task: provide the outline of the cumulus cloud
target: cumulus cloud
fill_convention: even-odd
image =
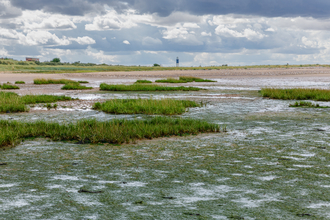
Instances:
[[[130,43],[128,40],[124,40],[123,43],[127,45],[131,44]]]
[[[82,37],[74,38],[67,38],[72,41],[76,41],[78,44],[83,45],[88,45],[95,44],[96,42],[95,40],[90,37],[86,36]]]
[[[221,35],[226,36],[240,38],[246,38],[249,40],[256,40],[261,39],[267,36],[263,34],[249,28],[244,29],[242,32],[237,31],[229,28],[222,25],[220,25],[215,29],[215,33],[218,35]]]
[[[22,11],[18,8],[12,6],[10,2],[11,1],[5,0],[0,0],[0,19],[7,19],[17,17],[21,15],[22,13]]]
[[[90,47],[88,47],[85,51],[85,52],[87,55],[92,57],[98,60],[98,63],[102,62],[100,63],[110,62],[112,63],[117,62],[117,56],[111,55],[106,55],[103,50],[98,51],[94,50]]]

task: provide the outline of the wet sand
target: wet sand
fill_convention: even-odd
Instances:
[[[22,94],[65,94],[69,95],[78,92],[76,91],[64,91],[60,89],[62,85],[33,85],[33,79],[40,78],[62,79],[61,78],[76,80],[86,80],[91,83],[87,85],[95,88],[91,92],[98,91],[98,87],[100,83],[122,84],[123,83],[130,84],[139,79],[144,79],[153,80],[170,77],[190,76],[213,79],[218,81],[217,85],[222,85],[261,86],[271,86],[273,81],[281,80],[284,82],[307,82],[311,81],[315,82],[330,83],[330,68],[317,67],[309,68],[303,67],[305,68],[291,68],[285,69],[281,68],[277,69],[256,69],[210,70],[156,71],[119,72],[105,72],[83,73],[44,74],[26,73],[18,73],[0,72],[0,83],[4,83],[8,82],[13,83],[16,81],[25,81],[26,85],[19,85],[22,89],[15,92]],[[190,86],[197,86],[210,85],[210,83],[206,84],[200,83],[189,83],[185,84],[174,84],[177,86],[183,85]],[[85,93],[90,91],[78,91]]]

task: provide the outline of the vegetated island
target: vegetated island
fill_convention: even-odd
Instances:
[[[330,101],[330,90],[322,89],[318,89],[298,88],[287,89],[267,88],[263,88],[259,91],[263,97],[268,97],[272,99],[293,100],[305,100],[324,101]]]
[[[11,92],[0,92],[0,113],[8,113],[21,112],[25,112],[29,111],[27,104],[48,103],[50,103],[60,101],[67,101],[74,100],[70,97],[65,96],[45,95],[31,95],[19,96],[18,94]]]
[[[154,99],[144,99],[138,98],[140,99],[117,99],[109,100],[103,103],[97,102],[94,104],[93,109],[102,111],[107,113],[118,114],[137,114],[160,115],[176,115],[183,114],[187,108],[192,107],[200,107],[203,105],[197,103],[194,101],[185,100],[163,99],[158,100]]]
[[[94,88],[92,87],[87,87],[79,84],[82,83],[89,83],[86,81],[79,81],[77,82],[72,80],[66,79],[46,79],[42,78],[40,79],[34,79],[34,84],[40,85],[49,84],[66,84],[60,89],[65,90],[89,90]]]
[[[199,78],[197,77],[186,76],[183,76],[179,77],[179,79],[171,78],[170,78],[158,80],[154,81],[157,83],[181,83],[198,82],[217,82],[217,81],[206,79]]]
[[[163,117],[157,116],[151,119],[143,120],[129,120],[119,119],[103,122],[95,120],[80,120],[75,123],[67,124],[62,124],[54,122],[47,122],[43,121],[33,122],[22,122],[16,121],[0,120],[0,147],[9,146],[13,146],[20,143],[23,140],[27,138],[49,138],[55,141],[76,141],[81,144],[88,143],[101,143],[120,144],[133,142],[137,140],[171,136],[194,135],[201,133],[220,132],[220,125],[209,123],[201,120]]]
[[[155,85],[142,84],[124,85],[111,85],[103,83],[101,84],[100,85],[100,90],[107,91],[193,91],[206,90],[201,88],[195,87],[186,87],[182,86],[178,87],[171,87]]]

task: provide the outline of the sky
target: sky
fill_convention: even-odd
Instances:
[[[175,66],[176,57],[180,57],[180,66],[207,66],[227,64],[231,66],[246,65],[291,64],[330,64],[330,0],[324,0],[56,0],[0,0],[0,57],[8,57],[23,61],[27,57],[36,57],[43,61],[48,61],[56,57],[60,58],[62,62],[79,62],[103,63],[115,65],[151,65],[155,63],[165,66]]]

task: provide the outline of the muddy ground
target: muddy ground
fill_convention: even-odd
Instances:
[[[330,88],[330,69],[321,68],[309,69],[283,69],[225,70],[106,73],[58,74],[0,74],[1,82],[23,80],[28,83],[16,92],[20,94],[65,94],[81,100],[72,102],[59,102],[58,110],[49,110],[41,105],[31,106],[31,112],[25,113],[0,115],[0,119],[27,121],[43,120],[67,123],[84,118],[94,118],[98,120],[110,120],[114,118],[136,118],[142,120],[151,116],[139,115],[113,115],[91,110],[93,102],[116,98],[170,98],[204,101],[208,104],[201,108],[192,108],[180,117],[200,119],[226,126],[228,132],[181,137],[172,137],[150,140],[144,140],[118,146],[104,144],[100,145],[79,144],[68,142],[55,142],[45,139],[30,139],[13,148],[2,150],[0,154],[0,196],[0,219],[330,219],[330,169],[330,116],[329,109],[306,109],[288,107],[293,101],[274,100],[261,98],[258,90],[263,87],[275,87],[284,88],[293,87]],[[216,83],[190,83],[182,85],[203,87],[208,90],[189,92],[100,92],[97,87],[101,82],[130,84],[139,79],[156,79],[181,76],[195,76],[216,80]],[[45,85],[39,86],[31,84],[34,78],[67,78],[75,80],[87,80],[94,89],[90,91],[62,91],[60,85]],[[314,102],[324,106],[330,106],[330,102]],[[82,189],[98,193],[78,192]]]

